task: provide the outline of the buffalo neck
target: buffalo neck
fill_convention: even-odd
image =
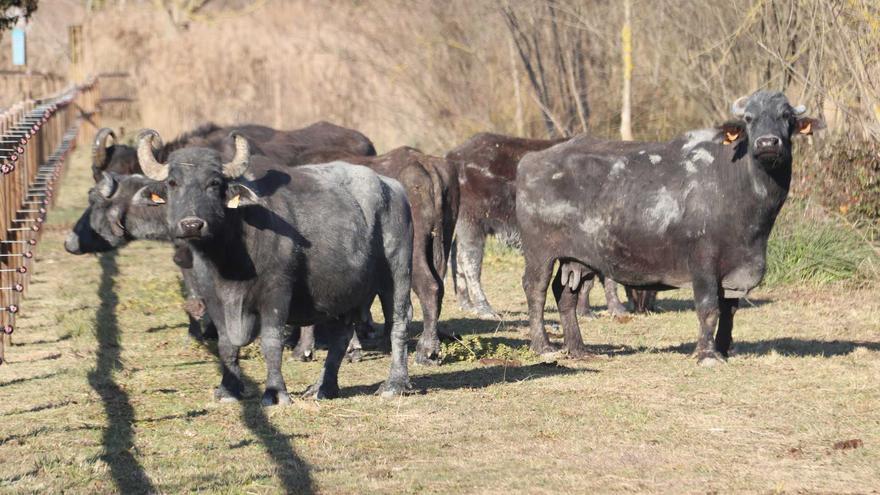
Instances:
[[[194,255],[201,257],[206,261],[208,266],[213,267],[219,277],[226,280],[243,281],[252,279],[256,276],[257,272],[252,254],[248,248],[250,229],[243,228],[242,212],[236,210],[228,210],[225,218],[220,229],[210,240],[187,240],[187,244],[192,250]]]
[[[792,171],[792,159],[790,153],[772,166],[763,165],[748,152],[749,146],[748,141],[743,141],[735,148],[732,160],[718,169],[721,182],[733,185],[732,194],[726,196],[728,211],[739,212],[743,215],[742,219],[755,228],[757,233],[768,234],[774,223],[777,216],[788,196]]]

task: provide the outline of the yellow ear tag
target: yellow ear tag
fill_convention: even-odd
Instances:
[[[240,203],[240,195],[236,195],[230,199],[227,203],[227,207],[233,209],[238,208]]]
[[[730,144],[737,140],[740,136],[740,132],[736,131],[726,131],[725,134],[725,139],[723,140],[723,144]]]
[[[155,193],[151,193],[151,194],[150,198],[153,203],[158,204],[165,204],[166,202],[163,198]]]
[[[804,134],[807,135],[812,134],[812,121],[808,121],[803,125],[802,125],[799,131],[800,134]]]

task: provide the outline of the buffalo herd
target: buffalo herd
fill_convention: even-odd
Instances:
[[[604,284],[609,313],[616,316],[628,311],[617,297],[616,282],[624,285],[635,312],[651,310],[656,290],[691,287],[700,328],[694,357],[705,366],[725,361],[731,346],[734,314],[740,299],[760,283],[765,272],[767,241],[788,193],[792,169],[792,139],[825,126],[777,92],[760,91],[733,103],[731,120],[663,142],[612,141],[581,135],[566,139],[540,140],[479,133],[441,158],[405,146],[377,156],[373,143],[360,132],[324,122],[288,132],[257,125],[218,126],[208,123],[165,144],[154,130],[141,131],[134,146],[121,145],[109,128],[97,132],[92,155],[95,185],[89,192],[89,204],[63,244],[68,252],[78,254],[111,251],[139,238],[170,242],[184,282],[190,334],[196,338],[216,338],[223,377],[214,392],[216,400],[238,400],[243,394],[239,349],[259,338],[267,369],[264,406],[291,402],[280,368],[285,345],[295,345],[294,357],[312,360],[317,335],[329,349],[322,373],[305,394],[319,399],[339,396],[337,373],[344,359],[359,360],[363,336],[372,333],[370,308],[377,297],[384,317],[382,341],[391,355],[390,374],[377,393],[397,397],[411,388],[407,365],[407,326],[412,317],[410,290],[422,307],[423,331],[415,347],[414,363],[433,366],[441,362],[439,322],[447,265],[461,309],[486,317],[497,317],[480,284],[485,237],[493,234],[520,248],[526,261],[522,282],[528,307],[531,347],[537,354],[557,351],[545,333],[543,312],[548,286],[559,309],[565,353],[574,358],[588,355],[576,316],[591,314],[587,295],[596,278]]]

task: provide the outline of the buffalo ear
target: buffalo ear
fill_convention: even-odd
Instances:
[[[814,131],[825,129],[825,122],[821,119],[806,117],[796,119],[796,130],[799,135],[812,135]]]
[[[166,203],[165,197],[166,193],[164,184],[159,182],[147,185],[138,190],[134,195],[132,199],[132,204],[138,206],[158,206]]]
[[[743,122],[735,121],[730,121],[721,125],[720,128],[722,143],[726,145],[731,144],[743,138],[746,134],[745,124]]]
[[[245,206],[257,205],[259,203],[257,194],[250,188],[240,183],[231,183],[227,185],[226,196],[226,207],[233,209]]]

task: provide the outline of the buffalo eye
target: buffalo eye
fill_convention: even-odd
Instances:
[[[752,114],[745,114],[743,118],[744,120],[747,124],[751,124],[753,120],[753,118]]]
[[[168,186],[173,188],[177,186],[177,182],[173,179],[169,179],[167,182],[167,184]]]
[[[792,116],[792,115],[791,111],[787,110],[785,111],[784,111],[782,115],[783,119],[788,120],[790,120]]]
[[[222,181],[218,178],[212,178],[208,183],[207,187],[209,190],[213,190],[217,189],[222,185]]]

